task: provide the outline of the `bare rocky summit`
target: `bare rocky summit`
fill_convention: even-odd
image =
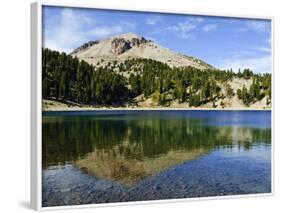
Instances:
[[[138,58],[152,59],[158,61],[168,64],[171,67],[182,67],[191,66],[200,69],[212,69],[213,67],[205,62],[197,58],[184,55],[173,51],[167,48],[161,46],[157,44],[152,41],[140,36],[133,33],[125,33],[127,34],[117,35],[106,39],[95,41],[90,41],[73,50],[72,54],[70,55],[75,56],[82,60],[94,65],[102,65],[111,62],[115,61],[120,62],[127,60],[127,59]]]
[[[149,42],[143,37],[139,38],[137,37],[133,37],[130,39],[128,39],[120,37],[121,38],[115,37],[117,38],[113,38],[111,42],[111,46],[112,52],[116,54],[117,55],[119,55],[125,52],[134,47],[139,47],[139,45],[144,43],[147,42]]]

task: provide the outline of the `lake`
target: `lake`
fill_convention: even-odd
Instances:
[[[42,203],[44,207],[53,206],[120,202],[199,197],[267,193],[271,193],[271,111],[212,111],[194,110],[188,111],[182,110],[148,111],[126,110],[106,111],[55,112],[43,112],[42,127]]]

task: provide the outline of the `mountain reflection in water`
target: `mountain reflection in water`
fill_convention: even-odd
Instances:
[[[221,149],[232,149],[233,147],[245,150],[250,150],[254,145],[262,143],[271,144],[271,128],[265,127],[261,128],[250,120],[242,125],[231,124],[227,121],[235,121],[235,114],[226,116],[213,117],[184,115],[164,116],[160,113],[144,112],[137,114],[130,113],[104,114],[92,114],[68,116],[69,115],[43,115],[43,168],[47,169],[51,166],[64,165],[70,163],[74,165],[82,171],[100,178],[108,179],[128,185],[135,184],[146,177],[159,173],[172,167],[197,158],[214,150]],[[245,117],[246,121],[250,118]],[[257,122],[263,122],[263,119]],[[239,121],[241,124],[241,117]]]

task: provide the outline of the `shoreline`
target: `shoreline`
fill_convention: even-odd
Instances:
[[[255,108],[176,108],[170,107],[172,108],[166,107],[151,107],[153,108],[146,107],[148,108],[140,107],[136,107],[132,108],[128,107],[93,107],[91,108],[87,107],[75,108],[77,107],[71,108],[70,106],[70,108],[50,109],[42,109],[42,112],[68,112],[91,111],[272,111],[272,109],[270,108],[263,109]]]
[[[42,103],[42,112],[65,112],[94,111],[148,111],[271,111],[272,107],[271,106],[265,107],[224,107],[225,108],[219,107],[215,108],[203,106],[196,107],[180,106],[170,106],[172,107],[164,106],[107,106],[89,105],[85,105],[73,103],[64,103],[59,101],[49,100],[43,100]]]

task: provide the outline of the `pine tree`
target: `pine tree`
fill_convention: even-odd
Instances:
[[[234,95],[233,90],[229,84],[226,84],[226,95],[229,99]]]

